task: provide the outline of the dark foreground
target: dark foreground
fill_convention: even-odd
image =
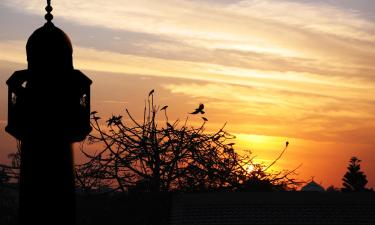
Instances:
[[[118,195],[102,196],[98,195],[92,196],[79,195],[77,199],[77,225],[159,225],[200,224],[204,225],[259,224],[297,224],[301,225],[308,224],[323,224],[358,225],[362,224],[375,225],[375,193],[319,193],[297,192],[253,192],[217,193],[199,193],[181,194],[175,193]],[[0,225],[17,225],[17,191],[0,190]]]

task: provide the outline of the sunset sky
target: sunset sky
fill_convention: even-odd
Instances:
[[[326,187],[332,184],[341,188],[341,180],[351,155],[362,159],[362,167],[369,180],[369,187],[375,187],[375,0],[222,0],[110,0],[60,0],[52,1],[54,24],[64,30],[71,38],[74,48],[74,65],[92,79],[92,110],[98,111],[101,117],[106,118],[113,114],[124,114],[127,107],[137,118],[141,118],[144,100],[151,89],[155,90],[158,105],[169,105],[168,112],[170,119],[184,119],[189,115],[190,125],[196,125],[202,122],[201,116],[192,116],[188,114],[201,103],[206,104],[207,132],[220,128],[227,121],[226,129],[237,136],[237,147],[239,151],[250,149],[256,157],[257,162],[267,163],[277,157],[288,139],[290,145],[282,159],[275,165],[275,169],[292,169],[302,164],[297,177],[308,182],[314,176],[314,180]],[[7,154],[16,150],[15,140],[4,131],[7,118],[7,88],[5,82],[14,71],[26,68],[26,41],[33,31],[44,24],[45,0],[1,0],[0,8],[0,163],[8,163]],[[77,153],[76,162],[83,161],[82,157]]]

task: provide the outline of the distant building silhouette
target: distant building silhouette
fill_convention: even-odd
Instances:
[[[320,192],[324,192],[325,190],[322,186],[318,184],[312,179],[311,181],[301,188],[301,191],[305,191]]]

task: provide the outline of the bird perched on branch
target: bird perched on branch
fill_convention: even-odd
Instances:
[[[199,113],[203,114],[206,112],[203,111],[204,107],[204,104],[201,103],[197,109],[195,109],[195,111],[189,114],[198,114]]]

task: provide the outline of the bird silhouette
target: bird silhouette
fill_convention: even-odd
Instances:
[[[160,110],[165,110],[169,107],[167,105],[163,107],[159,110],[162,111]]]
[[[201,103],[197,109],[195,109],[195,111],[189,114],[198,114],[199,113],[203,114],[206,112],[203,111],[204,107],[204,104]]]
[[[149,92],[149,96],[150,96],[154,93],[154,89],[153,89]]]
[[[289,141],[286,141],[286,147],[288,147],[289,143]]]
[[[209,120],[205,117],[202,117],[202,119],[206,122]]]

